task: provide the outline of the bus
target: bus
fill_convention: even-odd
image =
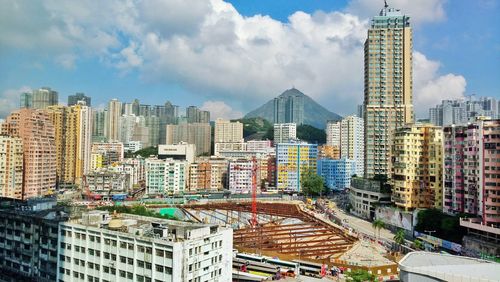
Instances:
[[[261,256],[254,255],[241,253],[237,253],[236,256],[236,258],[243,259],[250,261],[257,262],[265,262],[265,258]]]
[[[321,272],[322,264],[299,260],[295,260],[291,261],[294,262],[298,264],[299,272],[299,274],[303,275],[312,276],[319,276],[320,272]]]

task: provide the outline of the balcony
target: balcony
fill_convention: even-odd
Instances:
[[[500,228],[497,228],[483,224],[480,219],[476,218],[470,219],[464,218],[460,218],[460,226],[477,230],[481,231],[498,235],[500,235]]]

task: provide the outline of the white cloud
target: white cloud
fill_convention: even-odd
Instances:
[[[20,94],[24,92],[31,92],[31,88],[27,86],[23,86],[18,89],[10,89],[3,91],[0,95],[0,118],[4,118],[9,115],[12,111],[18,108],[19,108],[20,100]]]
[[[448,0],[388,0],[389,7],[399,9],[410,16],[410,21],[415,24],[419,24],[429,22],[438,22],[446,19],[446,15],[444,6]],[[363,18],[367,18],[378,14],[383,7],[384,3],[380,0],[351,0],[346,10],[348,12],[359,16]]]
[[[243,117],[243,113],[239,111],[234,110],[233,108],[222,101],[210,101],[210,100],[204,102],[200,109],[208,111],[210,111],[211,119],[212,120],[216,120],[217,118],[230,119],[237,119]]]
[[[246,112],[276,96],[284,90],[294,86],[313,98],[329,109],[340,114],[351,114],[363,99],[363,44],[368,26],[368,17],[378,13],[382,1],[362,0],[352,0],[345,12],[318,12],[311,14],[296,12],[284,23],[262,15],[244,17],[230,4],[221,0],[198,1],[194,0],[110,0],[97,5],[92,0],[72,1],[61,1],[49,0],[41,2],[23,1],[4,1],[0,15],[0,48],[23,48],[39,50],[42,55],[49,53],[62,65],[70,68],[79,63],[79,56],[97,56],[107,65],[113,65],[121,74],[136,69],[143,80],[180,85],[194,93],[198,93],[202,100],[220,101],[237,100],[242,107],[238,110]],[[438,62],[428,60],[419,53],[415,54],[415,108],[420,109],[434,102],[431,93],[444,86],[454,86],[452,93],[440,96],[453,96],[460,92],[460,86],[465,84],[463,77],[451,74],[440,77]],[[432,22],[445,19],[444,0],[392,0],[389,4],[407,11],[413,17],[415,22]],[[21,19],[30,19],[27,24]]]
[[[431,107],[441,103],[442,100],[463,98],[466,90],[466,81],[464,77],[460,75],[451,74],[439,75],[438,71],[441,63],[427,59],[422,53],[414,52],[413,59],[414,57],[414,104],[417,117],[427,117],[429,107]]]

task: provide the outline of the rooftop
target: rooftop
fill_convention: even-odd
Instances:
[[[488,261],[467,257],[426,252],[411,252],[404,257],[399,263],[399,268],[403,271],[420,274],[440,279],[444,281],[497,281],[500,276],[500,264]]]
[[[123,213],[119,214],[111,214],[107,211],[97,210],[93,210],[83,214],[81,218],[71,220],[70,223],[99,228],[121,233],[128,233],[138,237],[160,239],[171,242],[177,242],[201,237],[218,232],[220,226],[213,224],[207,224],[157,218]]]

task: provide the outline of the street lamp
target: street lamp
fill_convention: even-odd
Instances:
[[[432,233],[437,231],[433,230],[424,230],[425,233],[430,233],[427,235],[432,236]]]

